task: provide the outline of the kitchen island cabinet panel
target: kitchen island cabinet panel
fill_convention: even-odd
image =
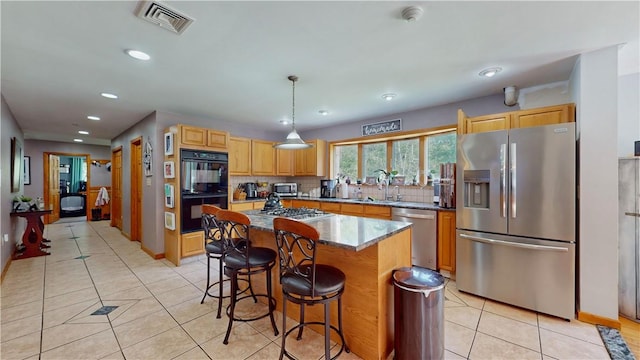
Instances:
[[[185,257],[204,253],[204,235],[203,231],[197,231],[190,233],[182,234],[181,249],[181,253],[182,257]]]
[[[355,251],[322,243],[317,246],[317,263],[329,264],[338,268],[344,272],[347,279],[343,296],[343,327],[347,343],[353,353],[364,359],[386,359],[393,349],[393,287],[391,281],[391,274],[394,269],[411,265],[411,227],[405,229],[359,251]],[[273,249],[277,251],[273,232],[251,227],[252,244]],[[278,270],[272,271],[272,284],[278,310],[282,311],[282,291],[278,278]],[[306,307],[305,321],[323,321],[323,306]],[[291,303],[287,303],[287,313],[289,317],[299,321],[299,307]],[[251,282],[256,291],[265,291],[264,280],[257,278]],[[337,324],[337,307],[331,306],[331,324]],[[339,342],[339,337],[332,332],[331,336],[334,341]]]

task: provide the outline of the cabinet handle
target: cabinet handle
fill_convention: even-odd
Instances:
[[[625,215],[636,217],[640,217],[640,213],[626,212],[625,211]]]

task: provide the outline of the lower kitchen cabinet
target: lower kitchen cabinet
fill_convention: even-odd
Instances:
[[[456,269],[456,220],[456,215],[455,211],[438,211],[438,245],[438,252],[437,261],[439,269],[448,271],[453,274]]]
[[[307,208],[314,208],[316,209],[320,207],[320,201],[304,200],[293,199],[291,202],[291,207],[296,208],[306,207]]]
[[[190,233],[182,234],[181,239],[181,256],[184,257],[201,254],[204,253],[204,235],[203,231],[197,231]]]
[[[320,205],[320,209],[326,212],[337,214],[341,214],[341,204],[339,203],[325,202],[321,202]]]
[[[392,216],[391,215],[391,207],[387,206],[380,206],[364,205],[363,212],[362,216],[371,218],[375,218],[387,220],[391,220]]]

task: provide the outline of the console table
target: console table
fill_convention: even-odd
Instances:
[[[38,210],[36,211],[18,211],[9,213],[11,217],[24,217],[27,221],[27,225],[24,233],[22,237],[22,242],[24,246],[24,251],[16,251],[13,257],[14,260],[46,255],[51,254],[48,252],[41,249],[50,247],[42,242],[48,241],[43,238],[44,224],[41,217],[44,215],[50,214],[53,210]]]

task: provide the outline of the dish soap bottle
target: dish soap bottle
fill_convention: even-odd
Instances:
[[[357,199],[362,200],[363,198],[363,194],[361,188],[361,186],[358,186],[358,188],[356,194]]]

